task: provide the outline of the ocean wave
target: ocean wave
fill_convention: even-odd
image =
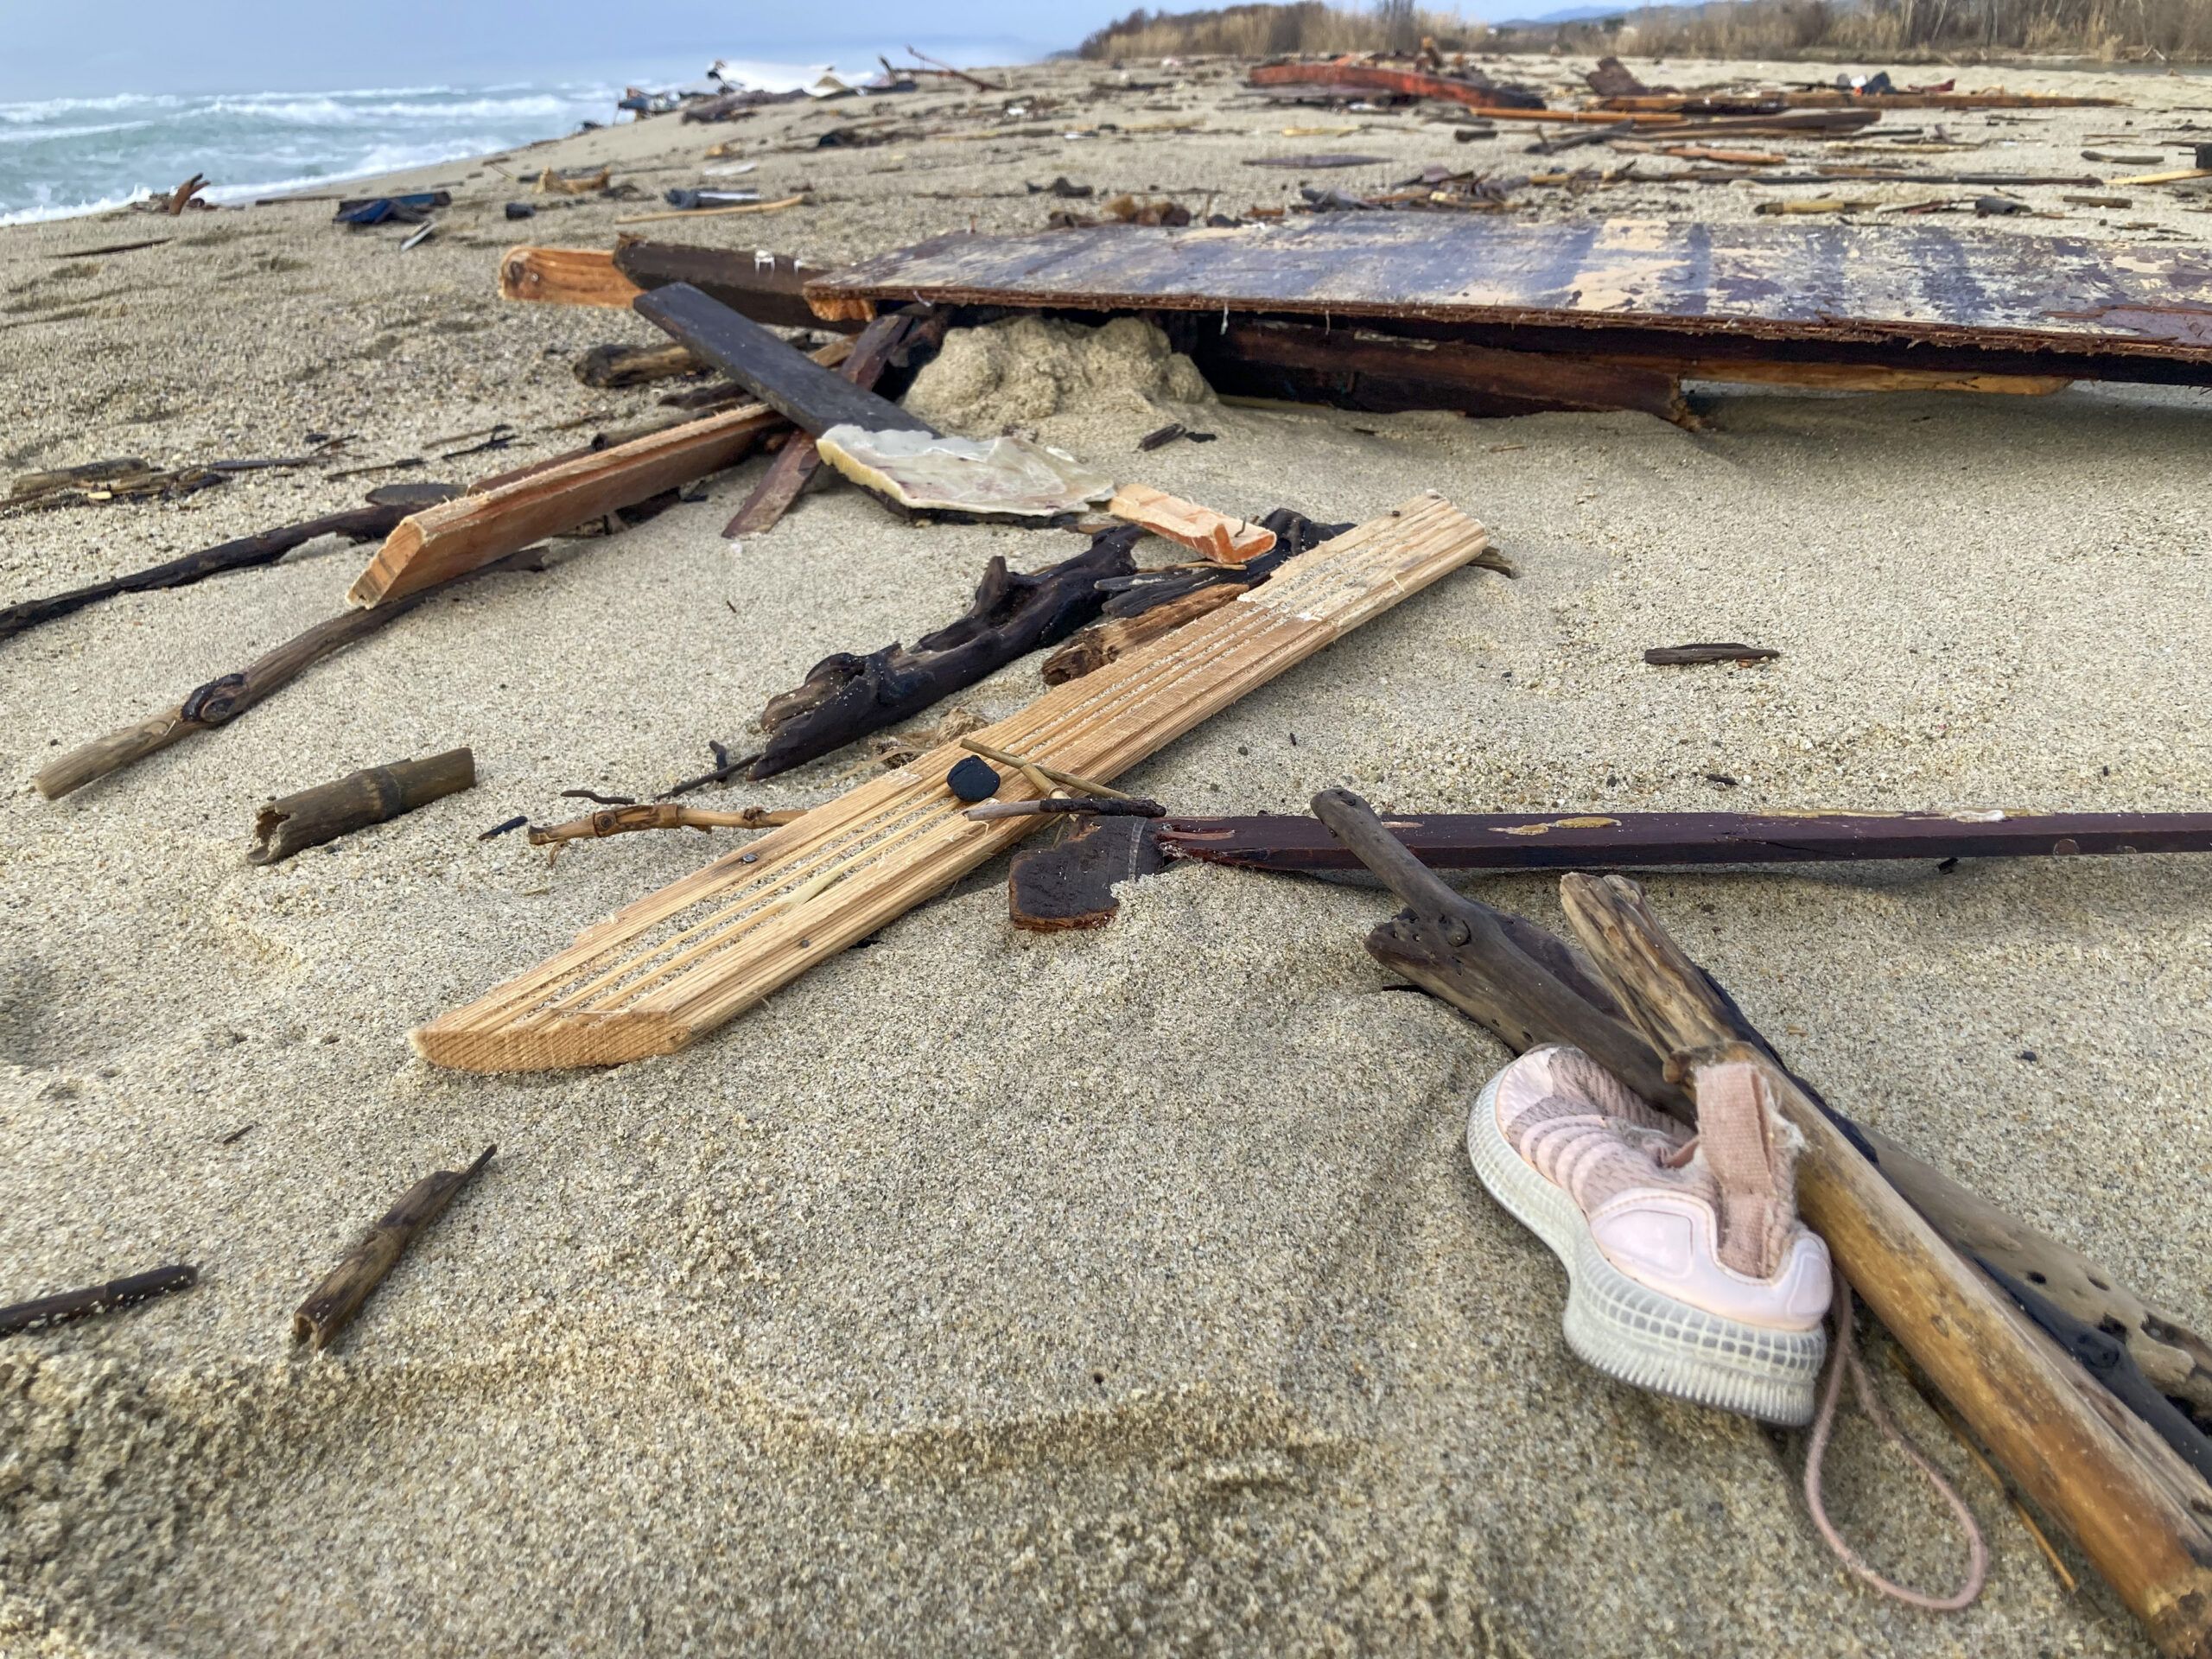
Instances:
[[[105,124],[92,126],[38,128],[23,130],[0,130],[0,144],[25,144],[49,142],[57,142],[112,133],[145,130],[156,124],[145,121]]]

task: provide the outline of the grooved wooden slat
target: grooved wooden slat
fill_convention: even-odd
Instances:
[[[943,779],[967,751],[950,744],[812,811],[586,930],[568,950],[411,1033],[416,1049],[433,1063],[470,1071],[500,1071],[613,1064],[680,1047],[952,883],[1034,829],[1042,818],[969,821]],[[1271,581],[976,734],[980,740],[1092,778],[1110,779],[1300,660],[1478,555],[1489,543],[1484,529],[1433,492],[1283,564]],[[787,908],[790,898],[824,874],[836,880]],[[1015,776],[1001,797],[1020,799],[1033,792]]]

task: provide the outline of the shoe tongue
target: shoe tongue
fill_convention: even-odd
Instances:
[[[1700,1150],[1719,1189],[1720,1258],[1731,1268],[1758,1277],[1769,1277],[1778,1264],[1779,1246],[1787,1240],[1794,1195],[1781,1189],[1770,1133],[1764,1081],[1754,1065],[1733,1064],[1700,1069],[1696,1076]]]

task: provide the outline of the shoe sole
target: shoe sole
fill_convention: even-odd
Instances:
[[[1495,1103],[1499,1078],[1494,1077],[1481,1092],[1468,1120],[1467,1147],[1475,1173],[1495,1199],[1553,1250],[1570,1281],[1563,1330],[1571,1349],[1592,1367],[1636,1387],[1784,1426],[1802,1426],[1814,1415],[1815,1386],[1826,1357],[1826,1332],[1821,1325],[1802,1332],[1769,1329],[1708,1313],[1636,1281],[1611,1263],[1597,1247],[1586,1219],[1563,1192],[1519,1156],[1497,1124]]]

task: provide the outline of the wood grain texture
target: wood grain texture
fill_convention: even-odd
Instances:
[[[942,889],[1027,835],[1040,819],[968,820],[944,779],[967,750],[948,743],[892,774],[868,783],[586,931],[567,951],[413,1033],[416,1051],[437,1065],[484,1071],[612,1064],[680,1048]],[[1336,639],[1475,557],[1488,543],[1484,530],[1431,493],[1287,563],[1269,582],[974,736],[1072,773],[1110,779]],[[1013,777],[1005,798],[1039,793]]]
[[[1748,1041],[1721,996],[1659,925],[1637,887],[1621,877],[1567,876],[1560,889],[1567,918],[1605,984],[1656,1051],[1670,1058],[1669,1072],[1695,1087],[1688,1057],[1739,1058],[1761,1066],[1781,1111],[1807,1140],[1796,1172],[1800,1212],[1827,1243],[1851,1283],[2038,1506],[2069,1531],[2167,1655],[2212,1654],[2212,1532],[2112,1427],[2044,1350],[2021,1339],[2017,1322],[1989,1281],[1955,1254],[1767,1051]]]
[[[627,308],[643,289],[616,269],[613,255],[608,251],[523,246],[511,248],[502,256],[499,268],[499,293],[504,300]]]
[[[521,474],[496,488],[472,493],[402,520],[348,591],[350,604],[372,607],[453,578],[542,540],[735,464],[780,418],[763,404],[747,404],[616,446]]]
[[[1242,565],[1274,550],[1276,538],[1273,531],[1239,518],[1235,518],[1141,484],[1123,484],[1108,504],[1107,512],[1150,532],[1195,550],[1214,563]]]
[[[1240,314],[1440,326],[1430,332],[1548,348],[1617,355],[1630,340],[1635,355],[1772,356],[1783,345],[1903,368],[1952,369],[1924,355],[1936,346],[1988,356],[1980,370],[2202,384],[2212,379],[2212,250],[2190,245],[2139,248],[2118,261],[2107,245],[2077,237],[1980,237],[1929,224],[1873,227],[1791,222],[1719,225],[1630,219],[1526,225],[1467,215],[1338,213],[1231,228],[1103,227],[1005,237],[950,235],[847,266],[807,284],[817,313],[880,302],[1206,314],[1233,327]]]

